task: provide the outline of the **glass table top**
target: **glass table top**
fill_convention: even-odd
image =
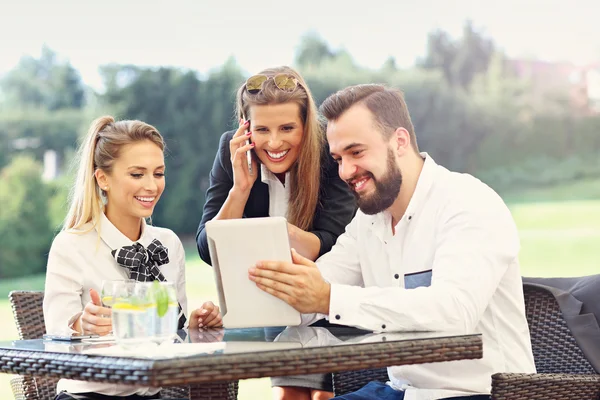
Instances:
[[[260,328],[239,329],[180,330],[173,341],[160,344],[145,342],[125,346],[116,343],[112,337],[104,337],[74,341],[44,340],[18,340],[0,343],[0,349],[9,350],[32,351],[124,357],[147,359],[162,359],[178,357],[224,354],[234,354],[311,348],[417,340],[462,336],[448,332],[394,332],[376,333],[349,327],[337,326],[327,327],[303,326],[297,327]]]

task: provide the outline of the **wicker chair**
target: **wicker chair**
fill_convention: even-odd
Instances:
[[[44,293],[40,291],[11,291],[9,295],[15,321],[20,339],[40,339],[46,333],[43,312],[43,299]],[[15,400],[51,400],[55,398],[58,378],[20,376],[10,381]],[[191,388],[196,398],[213,399],[227,398],[229,400],[237,400],[238,386],[238,381],[231,383],[207,384]],[[165,399],[190,397],[190,388],[175,387],[161,389],[161,398]]]
[[[511,373],[497,373],[492,376],[492,399],[497,400],[545,399],[578,400],[600,400],[600,377],[586,358],[575,340],[562,316],[558,303],[551,293],[541,288],[524,286],[526,314],[529,326],[534,357],[537,373],[533,374]]]
[[[547,399],[600,400],[600,377],[585,357],[569,330],[560,310],[559,306],[552,294],[541,288],[524,286],[526,315],[530,330],[533,351],[537,374],[496,373],[492,377],[492,399],[496,400]],[[333,374],[334,394],[339,395],[360,389],[370,381],[379,381],[384,382],[388,381],[387,369],[377,369],[353,371]]]
[[[377,368],[375,369],[365,369],[353,371],[338,372],[332,374],[334,393],[337,396],[356,391],[372,381],[386,382],[389,380],[388,375],[387,368]]]

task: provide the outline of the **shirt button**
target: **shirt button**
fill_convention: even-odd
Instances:
[[[340,320],[341,318],[341,316],[339,315],[337,315],[335,316],[336,320]]]
[[[384,323],[382,326],[382,329],[386,329],[386,325]]]
[[[395,279],[399,279],[399,274],[395,274],[394,277]]]
[[[412,216],[408,216],[408,219],[411,220],[412,218]]]

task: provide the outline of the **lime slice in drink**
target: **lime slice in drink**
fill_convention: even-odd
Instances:
[[[167,313],[169,304],[169,295],[167,289],[161,285],[159,281],[155,280],[153,282],[151,291],[153,296],[156,301],[157,311],[157,316],[162,317]]]

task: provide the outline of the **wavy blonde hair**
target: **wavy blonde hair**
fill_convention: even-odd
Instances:
[[[69,209],[63,226],[63,230],[73,229],[78,231],[84,225],[90,222],[95,226],[104,207],[102,197],[107,194],[99,187],[95,177],[95,170],[100,169],[109,175],[115,162],[119,157],[120,151],[125,145],[141,141],[149,140],[157,145],[163,152],[165,147],[163,138],[156,128],[141,121],[133,120],[116,121],[112,116],[103,116],[93,121],[79,149],[76,161],[77,169],[77,174],[75,182],[72,188],[69,200]]]
[[[282,66],[263,70],[259,74],[272,77],[280,73],[289,74],[298,80],[298,86],[292,93],[279,89],[275,84],[273,78],[265,81],[260,92],[251,95],[246,89],[245,83],[238,89],[236,97],[236,112],[238,120],[248,115],[250,108],[255,105],[266,105],[293,102],[299,105],[304,127],[303,137],[299,154],[290,171],[290,193],[287,216],[288,222],[306,231],[311,229],[318,202],[321,179],[321,162],[324,140],[324,134],[318,116],[318,110],[308,86],[300,74],[289,66]]]

